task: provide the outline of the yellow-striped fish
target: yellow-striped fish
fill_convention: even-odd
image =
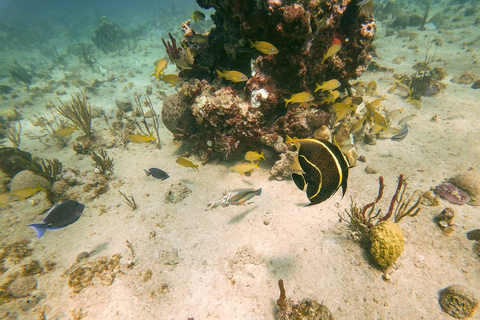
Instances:
[[[151,131],[149,136],[137,134],[134,134],[129,136],[130,141],[136,143],[146,143],[150,141],[155,141],[156,139],[157,138],[153,137],[153,131]]]
[[[331,79],[333,80],[325,81],[321,84],[316,83],[316,88],[314,92],[317,92],[318,90],[322,90],[322,92],[327,91],[331,91],[336,89],[341,86],[341,83],[337,80],[335,79]]]
[[[272,55],[277,54],[278,52],[277,48],[271,44],[267,42],[262,41],[258,41],[252,42],[249,38],[249,40],[251,47],[251,48],[255,48],[259,51],[265,54]]]
[[[294,94],[289,98],[291,99],[285,99],[286,104],[285,105],[286,108],[289,103],[295,104],[293,103],[304,103],[312,101],[315,99],[313,95],[311,93],[307,92],[301,92],[299,93]]]
[[[198,165],[195,165],[194,163],[187,159],[182,157],[178,157],[180,158],[177,158],[176,163],[177,163],[182,166],[194,169],[199,172]]]
[[[74,127],[65,127],[57,130],[53,133],[57,136],[65,138],[69,136],[76,130],[78,130],[78,128],[76,124]]]
[[[340,44],[336,43],[330,47],[324,55],[322,60],[321,63],[322,64],[323,64],[325,60],[333,56],[340,51],[341,47],[342,47]]]
[[[160,76],[163,76],[163,72],[166,67],[167,67],[168,61],[165,59],[161,59],[157,61],[155,67],[155,72],[150,75],[150,76],[154,76],[159,80],[160,80]]]
[[[252,172],[254,170],[259,168],[258,163],[258,162],[254,164],[252,163],[238,164],[230,168],[229,171],[232,172],[241,173],[239,174],[243,175],[248,172]]]
[[[264,154],[263,152],[259,153],[254,151],[247,151],[245,155],[245,160],[253,162],[255,162],[263,159],[264,161],[265,159]]]
[[[328,96],[323,100],[326,102],[333,102],[339,97],[340,93],[339,91],[335,90],[333,91],[331,91]]]
[[[218,70],[216,70],[217,74],[218,74],[218,78],[224,78],[229,81],[236,82],[243,82],[248,80],[248,77],[244,74],[240,72],[232,70],[230,71],[226,71],[222,72]]]

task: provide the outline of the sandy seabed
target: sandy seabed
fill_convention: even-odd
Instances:
[[[274,319],[278,308],[275,302],[279,295],[278,280],[283,278],[288,298],[310,298],[324,303],[337,319],[451,319],[438,304],[439,290],[453,284],[463,284],[480,296],[480,264],[465,233],[480,226],[478,207],[452,205],[441,199],[440,206],[423,206],[419,215],[400,221],[405,237],[405,249],[388,281],[360,244],[352,239],[345,223],[339,222],[339,214],[350,207],[350,197],[359,204],[369,203],[377,196],[379,176],[383,176],[386,184],[384,199],[377,205],[385,213],[396,187],[399,173],[408,178],[408,191],[427,191],[457,173],[480,169],[479,90],[448,81],[465,70],[480,74],[476,53],[480,46],[466,48],[461,45],[466,39],[478,37],[478,29],[458,29],[440,34],[433,31],[410,30],[419,34],[418,38],[411,40],[385,36],[381,23],[375,43],[378,57],[374,59],[382,66],[394,69],[396,73],[413,74],[413,64],[424,60],[427,37],[434,34],[445,43],[438,49],[436,65],[443,65],[448,73],[445,90],[433,97],[422,97],[422,109],[416,109],[398,92],[388,94],[389,83],[378,81],[383,77],[391,77],[393,73],[365,73],[361,81],[377,80],[379,97],[386,94],[383,104],[389,110],[405,108],[398,119],[413,112],[417,115],[409,122],[410,132],[403,141],[379,140],[375,146],[356,143],[357,152],[367,159],[350,170],[347,193],[342,200],[340,192],[320,205],[305,207],[307,198],[290,180],[278,181],[271,179],[269,169],[273,161],[262,162],[260,169],[245,177],[227,170],[237,162],[228,161],[200,166],[198,171],[176,165],[175,160],[184,151],[173,143],[171,132],[161,127],[162,147],[160,151],[151,144],[129,144],[127,149],[117,147],[106,150],[115,160],[115,172],[111,178],[109,191],[88,203],[82,217],[75,223],[61,230],[50,230],[40,239],[36,239],[34,230],[26,225],[42,220],[30,201],[17,202],[0,211],[2,244],[28,240],[33,253],[2,275],[2,282],[32,260],[55,262],[52,272],[36,275],[37,287],[32,293],[39,303],[32,305],[24,298],[0,304],[0,319],[37,319],[44,313],[48,319],[69,319],[82,314],[84,319],[253,319]],[[175,90],[148,78],[154,58],[137,53],[128,57],[102,55],[98,61],[108,72],[104,75],[84,69],[83,76],[103,80],[114,74],[127,75],[129,83],[105,83],[96,94],[88,95],[93,106],[105,109],[112,118],[115,111],[115,99],[132,98],[135,92],[144,93],[147,85],[171,94]],[[73,266],[85,265],[116,254],[121,254],[120,266],[111,283],[95,277],[91,284],[76,294],[69,285],[67,270]],[[65,167],[93,173],[90,156],[76,156],[70,145],[63,149],[44,146],[23,136],[21,149],[42,157],[60,159]],[[243,206],[219,207],[207,211],[207,205],[220,199],[226,191],[262,187],[262,194]],[[33,104],[21,108],[23,132],[39,130],[29,122],[34,114],[43,113],[45,104],[58,98],[54,93],[32,99]],[[447,237],[433,220],[446,206],[455,210],[455,231]],[[173,184],[185,184],[193,192],[179,204],[165,202],[165,192]],[[142,170],[152,167],[160,168],[168,172],[170,179],[162,181],[147,177]],[[18,98],[2,101],[2,111],[30,98],[24,90]],[[94,119],[94,129],[105,139],[113,139],[101,119]],[[120,197],[119,190],[134,197],[139,207],[133,211]],[[76,264],[76,257],[83,252],[91,253],[87,259]],[[154,94],[152,100],[159,113],[162,101]],[[139,42],[146,47],[153,46],[151,38]],[[366,174],[366,165],[376,170],[377,174]],[[164,52],[157,42],[155,51]],[[127,245],[127,241],[132,245],[134,257]],[[78,92],[71,87],[67,93]],[[44,199],[41,192],[35,198]]]

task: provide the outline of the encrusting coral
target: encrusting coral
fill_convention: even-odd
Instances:
[[[221,154],[225,156],[238,155],[262,145],[272,146],[278,140],[272,136],[289,134],[298,137],[312,137],[315,130],[330,123],[330,114],[326,109],[332,103],[325,101],[328,92],[318,92],[314,94],[315,100],[301,105],[293,104],[285,109],[285,99],[298,92],[314,92],[317,84],[336,78],[341,84],[341,91],[349,90],[348,81],[361,75],[370,58],[371,44],[375,30],[374,21],[369,6],[358,6],[359,1],[340,0],[327,2],[313,1],[280,1],[197,0],[198,4],[205,9],[213,7],[216,11],[211,17],[216,26],[203,36],[208,44],[190,41],[191,37],[197,34],[188,21],[182,25],[184,36],[179,46],[172,36],[164,44],[171,61],[181,68],[180,77],[186,80],[177,94],[169,96],[164,102],[162,117],[166,127],[173,133],[175,139],[193,143],[193,151],[207,161],[215,154]],[[249,78],[246,82],[230,82],[224,79],[216,80],[217,73],[230,70],[241,72]],[[277,54],[265,54],[252,47],[255,41],[265,41],[279,49]],[[338,49],[332,55],[326,55],[335,44]],[[269,141],[274,141],[269,145],[264,143]]]

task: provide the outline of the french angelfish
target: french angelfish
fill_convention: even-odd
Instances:
[[[73,200],[67,200],[53,207],[47,212],[47,217],[43,221],[43,223],[37,224],[32,224],[28,226],[36,229],[38,239],[44,234],[47,229],[60,229],[72,224],[77,221],[80,217],[85,207],[85,205]]]
[[[297,187],[301,190],[306,191],[307,196],[310,201],[310,205],[318,204],[330,198],[342,186],[342,197],[345,193],[347,188],[348,172],[350,165],[347,158],[338,147],[328,141],[311,139],[300,139],[295,142],[298,148],[298,157],[299,163],[304,173],[302,174],[293,173],[292,178]]]

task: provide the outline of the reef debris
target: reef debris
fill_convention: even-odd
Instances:
[[[201,8],[214,8],[215,12],[211,17],[216,26],[202,35],[205,39],[204,43],[195,43],[188,39],[197,32],[187,25],[183,26],[184,36],[177,47],[177,42],[170,34],[170,41],[163,41],[171,61],[188,59],[190,51],[192,56],[188,68],[181,68],[179,76],[186,80],[176,94],[169,96],[164,102],[162,117],[164,124],[174,135],[174,139],[191,142],[193,146],[193,152],[201,156],[203,161],[208,161],[215,154],[223,154],[225,158],[242,154],[263,144],[266,136],[274,134],[296,136],[301,138],[312,137],[315,130],[330,123],[330,113],[327,109],[331,102],[324,100],[331,92],[319,92],[312,95],[316,99],[301,105],[309,108],[284,107],[284,99],[298,92],[313,92],[317,84],[336,78],[340,84],[339,92],[344,92],[350,88],[348,81],[362,74],[373,50],[371,44],[376,28],[369,6],[361,7],[357,6],[358,1],[282,1],[260,2],[252,0],[240,2],[232,0],[223,1],[197,0]],[[216,81],[216,70],[228,70],[242,73],[250,78],[245,82]],[[267,43],[276,49],[274,54],[265,53],[250,44],[261,44]]]
[[[277,314],[276,317],[277,320],[334,320],[333,316],[329,309],[322,303],[319,303],[311,299],[306,299],[299,301],[296,299],[287,299],[283,281],[281,278],[278,282],[280,290],[280,297],[276,300],[277,305],[280,309]]]

